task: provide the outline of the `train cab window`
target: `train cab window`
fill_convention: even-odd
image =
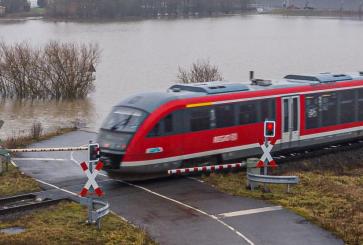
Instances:
[[[149,132],[148,137],[154,137],[161,136],[161,131],[160,122],[156,124],[153,129]]]
[[[355,120],[355,110],[354,95],[354,91],[352,90],[344,90],[339,92],[340,100],[339,107],[340,105],[340,123],[347,123],[354,122]]]
[[[319,114],[320,116],[319,107],[319,96],[318,94],[315,94],[311,95],[307,95],[305,98],[305,115],[306,125],[306,129],[311,129],[320,127],[319,126]]]
[[[110,114],[107,117],[100,128],[116,132],[122,132],[135,133],[138,128],[146,117],[147,115],[146,113],[138,109],[131,108],[125,107],[114,107]]]
[[[229,127],[234,125],[235,123],[234,105],[230,104],[226,104],[228,105],[219,105],[215,107],[216,125],[217,128]]]
[[[183,131],[181,127],[182,123],[177,120],[182,121],[182,111],[175,111],[169,114],[157,123],[154,127],[149,133],[147,137],[154,137],[170,135],[180,133]]]
[[[239,124],[243,125],[244,124],[249,124],[258,122],[258,111],[257,102],[244,102],[239,105],[238,112]]]
[[[319,98],[320,108],[322,120],[322,126],[325,126],[336,125],[338,117],[337,114],[338,113],[337,108],[338,101],[337,100],[337,96],[336,92],[331,92],[333,93],[327,93],[321,94]]]
[[[211,129],[212,125],[211,123],[212,115],[213,117],[212,111],[215,112],[209,107],[202,107],[200,108],[195,108],[191,110],[190,111],[190,130],[194,132],[195,131],[199,131],[204,130]]]

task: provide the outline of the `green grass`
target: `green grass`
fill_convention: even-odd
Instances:
[[[30,12],[35,15],[40,16],[44,15],[45,13],[45,8],[41,8],[37,7],[38,8],[31,8]]]
[[[2,220],[0,223],[0,228],[7,228],[17,226],[25,228],[25,232],[14,235],[8,235],[0,233],[0,244],[25,244],[29,245],[36,244],[113,244],[132,245],[155,244],[147,235],[144,231],[134,227],[113,214],[110,214],[104,217],[101,222],[101,230],[98,230],[95,225],[89,225],[85,223],[87,216],[87,212],[86,208],[76,203],[70,202],[62,202],[59,204],[46,209],[39,210],[15,220]]]
[[[275,204],[283,206],[299,214],[309,220],[332,232],[342,239],[348,244],[363,244],[363,167],[361,159],[363,155],[361,150],[356,152],[342,153],[339,157],[335,155],[328,155],[322,156],[313,160],[302,161],[282,166],[276,174],[283,175],[298,175],[300,178],[300,183],[290,189],[292,193],[286,193],[286,185],[269,185],[271,193],[264,193],[261,188],[252,192],[246,188],[246,173],[242,172],[235,174],[227,174],[204,176],[202,178],[219,190],[238,196],[243,196],[266,200]],[[342,165],[343,158],[351,164]],[[351,159],[361,161],[357,164]]]
[[[23,193],[27,193],[31,192],[40,191],[40,188],[37,182],[33,179],[23,174],[16,168],[11,164],[9,164],[9,171],[6,172],[4,168],[4,172],[0,174],[0,197],[2,197],[14,195]]]

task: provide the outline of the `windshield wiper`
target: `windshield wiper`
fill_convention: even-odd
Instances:
[[[126,127],[126,126],[130,121],[132,117],[135,114],[133,113],[128,116],[128,117],[112,126],[110,129],[112,131],[116,130],[117,129],[121,126],[123,126],[123,128]]]

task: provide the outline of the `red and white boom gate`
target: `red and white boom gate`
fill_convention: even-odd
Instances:
[[[168,170],[168,174],[171,175],[186,174],[190,173],[203,172],[210,172],[219,171],[227,169],[240,168],[246,165],[243,163],[234,163],[236,164],[231,164],[215,165],[203,166],[199,167],[183,168]]]

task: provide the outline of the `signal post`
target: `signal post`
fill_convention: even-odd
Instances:
[[[109,213],[109,204],[96,199],[91,195],[87,197],[88,192],[92,192],[96,193],[96,195],[100,197],[104,195],[104,193],[98,185],[96,181],[96,177],[99,172],[102,168],[103,164],[100,160],[100,151],[99,144],[90,142],[88,148],[88,165],[85,161],[80,164],[88,179],[87,183],[84,186],[80,193],[81,198],[80,202],[88,206],[88,218],[87,222],[90,224],[96,223],[99,229],[100,227],[100,219]],[[95,211],[94,209],[95,204],[103,206],[103,207]],[[95,167],[94,166],[95,163],[97,163]]]
[[[269,140],[275,137],[276,133],[276,122],[271,120],[265,120],[264,123],[264,143],[260,145],[263,151],[263,154],[261,158],[256,167],[261,168],[263,167],[264,170],[263,173],[266,177],[268,173],[268,167],[274,168],[278,166],[277,165],[276,163],[273,159],[270,153],[274,145],[274,140]],[[268,185],[264,184],[264,190],[267,191],[267,186]]]

